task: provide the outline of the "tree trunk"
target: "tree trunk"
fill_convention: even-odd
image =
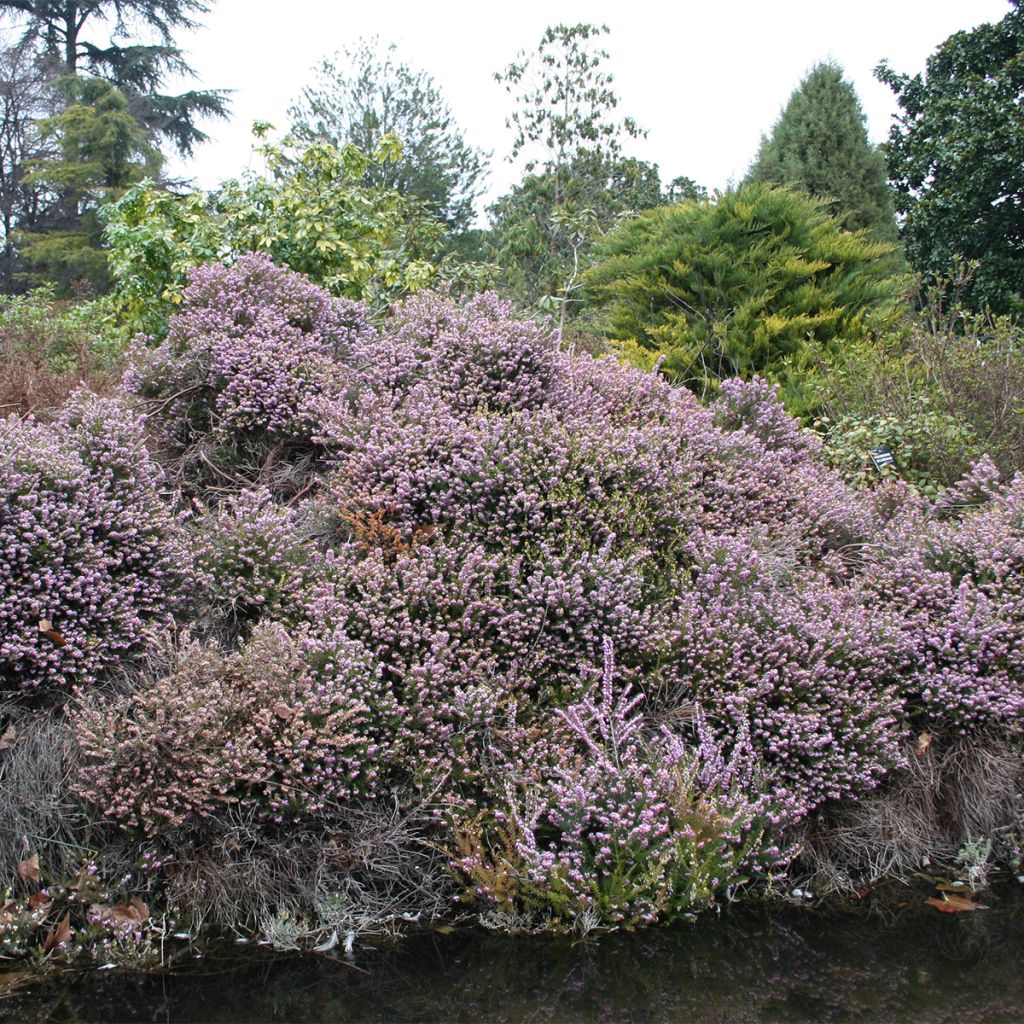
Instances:
[[[79,29],[78,20],[78,4],[73,2],[66,5],[64,14],[65,36],[65,65],[69,74],[75,74],[77,70],[77,37]]]

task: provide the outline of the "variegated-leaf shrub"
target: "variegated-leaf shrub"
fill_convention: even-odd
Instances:
[[[186,549],[171,508],[162,494],[163,474],[144,446],[144,421],[117,402],[77,392],[55,422],[46,425],[14,420],[0,421],[0,690],[93,683],[100,674],[145,646],[156,629],[170,623],[174,600],[187,573]]]

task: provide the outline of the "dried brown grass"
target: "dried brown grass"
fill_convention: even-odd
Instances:
[[[445,854],[431,841],[432,821],[421,808],[406,808],[396,800],[346,807],[321,826],[297,826],[273,831],[257,820],[228,815],[213,833],[178,851],[168,871],[165,893],[169,906],[194,929],[209,925],[265,933],[268,922],[284,916],[296,922],[306,944],[321,940],[332,930],[340,933],[395,932],[407,921],[425,921],[449,915],[458,893]]]
[[[909,750],[907,767],[882,787],[860,801],[829,808],[808,825],[802,841],[802,864],[813,876],[819,892],[846,890],[888,878],[905,878],[929,865],[954,866],[958,852],[969,842],[998,836],[1024,828],[1024,757],[1019,746],[996,737],[972,737],[931,744],[924,752]]]
[[[73,736],[59,709],[30,709],[12,701],[0,702],[0,785],[0,890],[17,884],[17,864],[30,852],[39,854],[44,878],[61,879],[79,867],[92,853],[88,845],[88,822],[86,814],[72,796],[72,785],[77,771],[78,755]]]

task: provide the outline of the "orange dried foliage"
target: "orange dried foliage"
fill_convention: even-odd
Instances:
[[[379,550],[387,560],[392,560],[419,544],[428,542],[438,531],[438,524],[423,524],[414,526],[407,540],[401,530],[387,520],[392,511],[388,506],[371,512],[355,510],[343,510],[340,517],[348,526],[360,549],[366,551]]]

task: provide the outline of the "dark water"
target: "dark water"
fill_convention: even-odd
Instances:
[[[814,910],[763,913],[747,910],[703,918],[694,924],[585,941],[530,937],[505,937],[474,931],[416,936],[389,948],[358,950],[355,966],[323,955],[273,955],[252,947],[235,947],[155,976],[110,972],[72,975],[27,987],[0,1000],[0,1019],[15,1021],[73,1021],[240,1022],[493,1021],[497,1022],[626,1021],[904,1021],[927,1022],[1024,1021],[1024,901],[1004,901],[981,913],[939,914],[913,898],[913,904],[886,919]]]

